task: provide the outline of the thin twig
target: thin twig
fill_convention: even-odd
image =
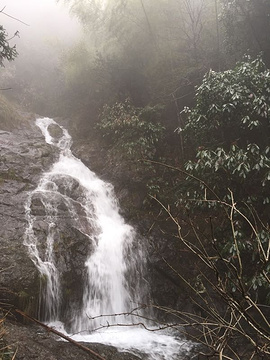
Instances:
[[[27,26],[31,26],[30,25],[24,22],[19,19],[8,14],[3,11],[4,10],[6,6],[0,11],[0,13],[1,13],[8,17],[13,19]]]

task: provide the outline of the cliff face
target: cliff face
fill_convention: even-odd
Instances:
[[[0,259],[1,267],[0,278],[1,296],[2,300],[9,299],[13,301],[23,302],[27,301],[29,307],[29,301],[35,302],[35,298],[38,298],[39,284],[37,270],[27,254],[27,250],[23,243],[25,228],[26,228],[25,211],[24,207],[29,191],[35,187],[41,172],[48,168],[52,161],[53,155],[49,146],[45,144],[38,130],[31,123],[25,122],[19,128],[11,132],[6,130],[0,130],[0,224],[1,222],[0,233],[1,246]],[[31,122],[34,123],[34,117]]]

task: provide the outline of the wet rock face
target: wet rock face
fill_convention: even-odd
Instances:
[[[42,305],[38,304],[42,281],[39,272],[29,256],[27,247],[23,244],[26,229],[28,225],[25,213],[25,205],[30,193],[36,189],[43,172],[48,171],[58,156],[57,152],[54,147],[45,143],[44,138],[39,129],[34,124],[34,118],[31,126],[10,132],[0,130],[0,244],[1,248],[0,255],[0,285],[1,291],[0,300],[13,303],[36,317]],[[63,296],[62,315],[64,318],[73,306],[79,306],[82,295],[86,269],[84,265],[90,250],[89,239],[83,233],[75,227],[72,213],[68,212],[67,205],[60,199],[55,199],[58,204],[58,210],[57,237],[55,243],[55,255],[57,267],[61,269],[61,279],[63,286]],[[35,218],[34,229],[41,251],[48,232],[48,223],[46,219],[46,210],[42,198],[36,194],[32,197],[31,212]],[[75,201],[82,195],[75,180],[68,189],[63,179],[58,185],[62,193],[72,196]],[[83,209],[76,209],[77,213],[83,214]],[[58,132],[58,129],[54,128],[50,131]]]
[[[6,301],[17,299],[20,303],[20,298],[28,295],[29,299],[36,296],[38,289],[38,275],[35,267],[29,258],[25,247],[23,244],[23,240],[26,223],[24,205],[29,192],[35,187],[41,172],[48,168],[52,161],[53,155],[50,147],[45,144],[38,130],[28,127],[14,132],[0,131],[0,221],[1,225],[0,230],[0,240],[1,244],[0,261],[1,270],[0,275],[1,299]]]
[[[59,319],[67,324],[67,329],[71,316],[81,309],[84,289],[86,285],[87,271],[85,264],[92,249],[93,244],[90,237],[94,232],[93,226],[89,222],[83,202],[85,193],[78,181],[68,176],[58,174],[55,176],[51,176],[45,187],[46,191],[42,190],[31,192],[28,204],[31,216],[30,222],[32,226],[33,234],[36,241],[36,246],[40,259],[46,262],[51,248],[53,252],[53,261],[59,277],[59,284],[58,288],[60,300],[60,310]],[[46,296],[41,297],[41,311],[45,316],[43,320],[49,320],[46,316],[46,304],[42,302]],[[44,284],[42,291],[45,290],[46,284]],[[48,244],[52,242],[52,246]]]

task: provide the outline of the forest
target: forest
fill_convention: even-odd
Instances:
[[[72,0],[58,0],[80,24],[81,36],[69,46],[51,42],[46,54],[41,54],[30,48],[28,56],[21,57],[11,43],[5,29],[0,26],[1,74],[1,89],[10,88],[14,90],[1,92],[1,103],[6,98],[29,112],[56,118],[68,119],[78,152],[87,158],[87,146],[95,146],[104,158],[97,163],[96,170],[114,185],[120,196],[119,200],[125,215],[147,239],[149,251],[159,258],[152,273],[154,280],[161,275],[160,287],[163,281],[171,281],[174,290],[168,295],[153,289],[154,307],[167,324],[171,321],[181,323],[188,336],[203,344],[210,359],[267,359],[270,355],[270,218],[270,41],[270,0],[112,0],[108,1]],[[192,304],[189,310],[178,303],[185,300]],[[128,189],[129,196],[120,195],[123,187]]]

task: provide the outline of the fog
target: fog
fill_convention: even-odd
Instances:
[[[12,36],[17,31],[19,31],[20,39],[16,38],[16,43],[19,51],[22,42],[35,38],[42,42],[52,38],[58,38],[65,42],[72,40],[78,35],[79,30],[79,26],[75,18],[70,17],[68,8],[61,3],[58,3],[54,0],[2,0],[0,3],[0,8],[4,10],[0,15],[0,22],[6,29],[9,35]]]
[[[171,100],[170,94],[176,89],[180,89],[178,77],[173,73],[193,72],[192,68],[209,67],[215,68],[216,39],[214,9],[212,0],[172,0],[168,2],[163,0],[128,1],[118,0],[58,0],[0,0],[0,22],[9,34],[11,45],[15,44],[19,55],[12,63],[5,62],[5,68],[0,70],[0,88],[12,88],[9,92],[4,93],[15,102],[42,115],[51,116],[77,116],[87,122],[95,122],[103,105],[118,100],[123,101],[127,98],[132,98],[135,106],[143,106],[153,100],[162,99],[166,102]],[[195,85],[192,81],[188,82],[191,89]],[[12,38],[18,30],[19,36]],[[73,17],[68,10],[71,6]],[[185,94],[179,94],[180,98]]]
[[[8,35],[10,46],[16,45],[18,55],[14,61],[10,62],[4,62],[5,67],[1,69],[0,78],[0,88],[11,88],[4,94],[11,100],[13,100],[28,110],[32,110],[39,113],[47,114],[53,108],[52,101],[58,97],[60,92],[63,87],[63,75],[61,61],[65,55],[80,38],[81,36],[80,26],[76,18],[70,15],[68,7],[64,5],[62,1],[58,2],[55,0],[1,0],[0,3],[0,22],[4,27]]]

